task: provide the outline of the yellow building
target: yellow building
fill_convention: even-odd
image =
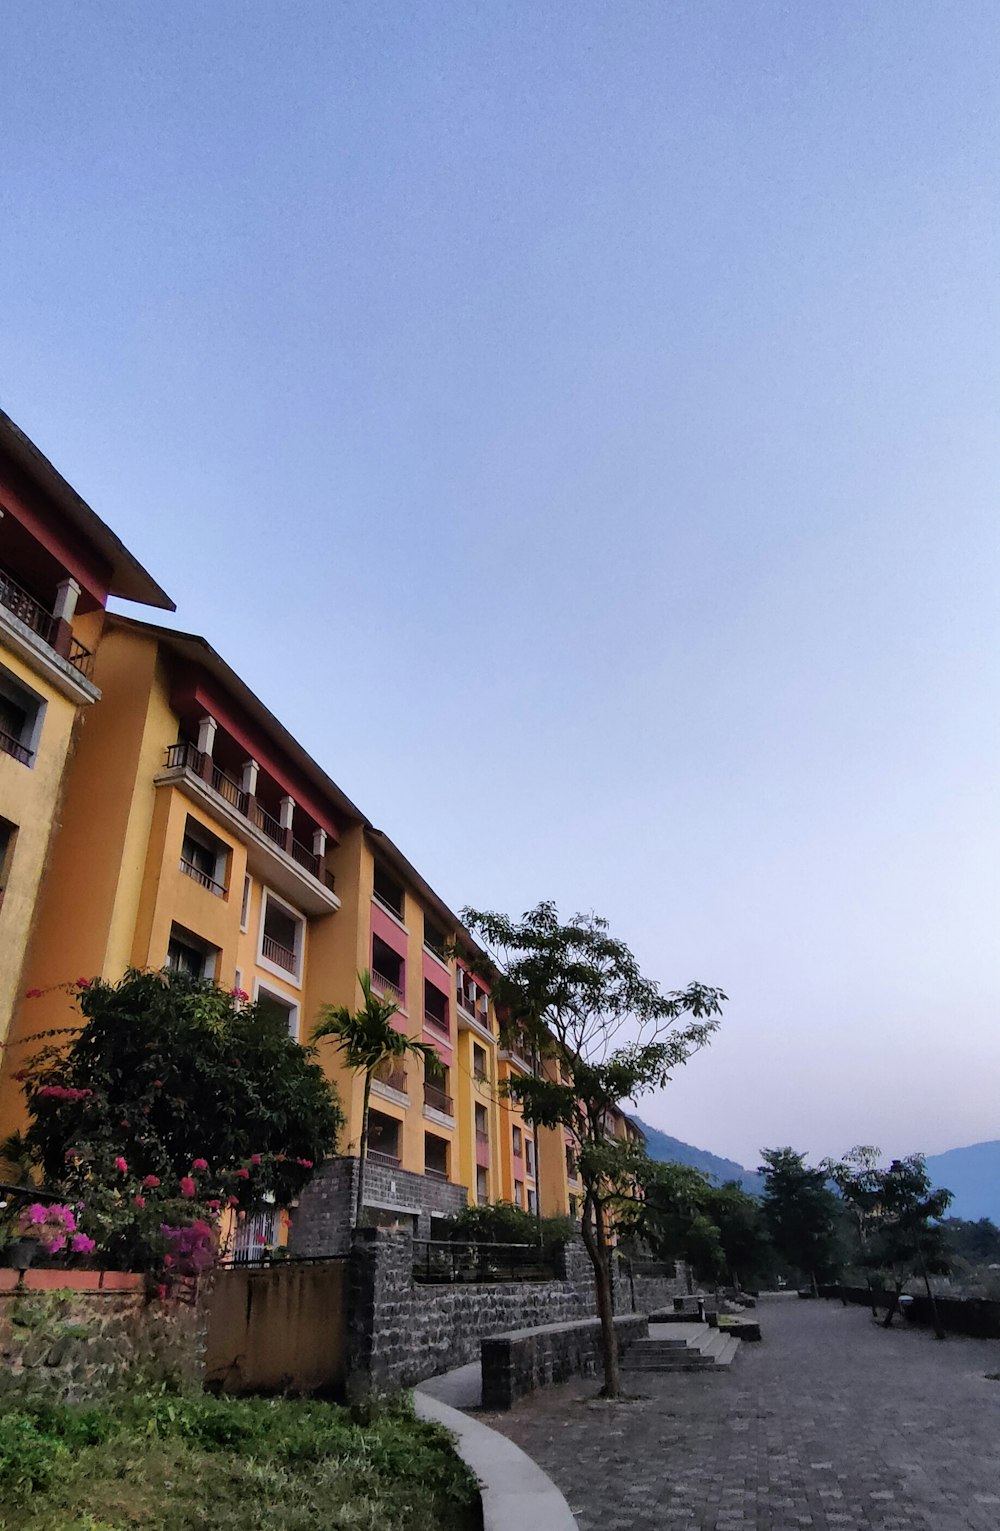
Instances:
[[[9,418],[0,411],[0,1043],[7,1039],[18,995],[26,985],[26,960],[37,917],[41,886],[59,819],[67,764],[86,715],[102,697],[94,670],[109,594],[172,610],[173,604],[122,543]],[[79,884],[71,891],[74,919],[85,903]]]
[[[109,614],[92,673],[103,700],[80,739],[35,921],[36,935],[22,981],[0,1083],[0,1132],[23,1121],[22,1095],[14,1077],[32,1034],[66,1023],[66,984],[81,976],[118,979],[127,968],[178,968],[211,978],[281,1011],[293,1036],[305,1042],[324,1005],[360,1005],[359,971],[368,968],[376,989],[399,1005],[399,1026],[434,1046],[437,1061],[427,1069],[416,1059],[373,1082],[366,1201],[372,1221],[409,1221],[426,1236],[434,1218],[454,1213],[470,1197],[487,1202],[504,1196],[495,1021],[485,987],[450,955],[460,923],[388,837],[374,827],[204,639]],[[320,1051],[347,1114],[341,1160],[326,1168],[309,1195],[333,1198],[348,1227],[352,1165],[360,1140],[363,1080],[345,1070],[331,1042]],[[299,1243],[307,1242],[309,1217],[302,1215]]]

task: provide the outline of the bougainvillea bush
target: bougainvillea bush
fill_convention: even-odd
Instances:
[[[226,1212],[246,1213],[266,1202],[286,1205],[297,1197],[321,1159],[333,1153],[343,1120],[338,1101],[311,1049],[294,1042],[280,1017],[209,981],[184,974],[129,971],[119,983],[81,980],[70,988],[83,1022],[64,1033],[53,1033],[19,1073],[31,1120],[24,1139],[50,1186],[74,1209],[74,1218],[108,1263],[155,1268],[167,1264],[195,1274]]]

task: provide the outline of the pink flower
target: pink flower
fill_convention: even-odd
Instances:
[[[40,1224],[45,1222],[48,1214],[48,1210],[44,1205],[36,1203],[29,1206],[28,1211],[28,1221],[33,1224]]]
[[[76,987],[83,990],[89,989],[92,985],[93,980],[85,978],[79,978],[76,982]]]
[[[45,1242],[43,1246],[48,1254],[60,1253],[65,1247],[67,1238],[63,1235],[59,1235]]]
[[[143,1188],[152,1189],[159,1187],[161,1183],[160,1179],[156,1176],[151,1174],[144,1177],[142,1184]]]
[[[228,1206],[234,1208],[239,1206],[239,1199],[234,1195],[230,1195],[227,1202]]]
[[[266,1245],[267,1241],[263,1234],[258,1234],[256,1237],[256,1243],[261,1246]]]
[[[174,1261],[172,1255],[168,1254],[164,1256],[164,1265],[168,1267],[173,1265]]]
[[[136,1195],[133,1199],[133,1204],[139,1208],[144,1208],[146,1204],[146,1198],[141,1195]]]
[[[251,1165],[255,1166],[259,1166],[261,1163],[261,1157],[259,1154],[255,1154],[250,1157],[250,1161]]]
[[[196,1193],[196,1186],[194,1180],[189,1175],[181,1178],[179,1184],[181,1196],[189,1199],[194,1197]]]
[[[63,1223],[68,1232],[73,1233],[76,1229],[76,1222],[74,1213],[70,1207],[64,1206],[61,1214]]]
[[[128,1165],[126,1160],[121,1156],[117,1156],[114,1161],[115,1168],[122,1173],[126,1173],[128,1170]]]
[[[301,1167],[310,1169],[314,1167],[313,1161],[305,1158],[300,1158],[296,1161]]]
[[[153,1088],[162,1088],[163,1080],[155,1079],[152,1083]]]
[[[249,1000],[249,993],[238,987],[234,987],[230,992],[230,997],[239,1002],[243,1002]]]
[[[249,1170],[245,1168],[239,1168],[236,1172],[237,1178],[245,1179],[249,1179]]]
[[[217,1199],[213,1199],[206,1203],[207,1207],[214,1212],[219,1210],[221,1207],[221,1201]]]
[[[76,1233],[71,1240],[71,1249],[73,1253],[88,1254],[93,1253],[96,1247],[94,1240],[83,1233]]]
[[[28,999],[35,999],[43,996],[43,990],[39,988],[32,988],[26,991],[25,998]]]
[[[203,1158],[195,1158],[192,1162],[192,1170],[197,1171],[204,1171],[208,1169],[208,1162]]]

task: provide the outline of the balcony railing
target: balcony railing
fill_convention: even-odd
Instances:
[[[297,960],[295,952],[265,933],[262,940],[262,955],[269,961],[295,975],[297,969]]]
[[[91,678],[94,664],[94,654],[75,638],[71,638],[69,652],[67,656],[68,662],[86,678]]]
[[[30,765],[33,757],[33,752],[12,736],[0,730],[0,751],[9,754],[16,760],[25,765]]]
[[[424,1016],[424,1023],[439,1030],[444,1034],[450,1034],[450,1029],[447,1017],[440,1016],[429,1010],[425,1009]]]
[[[424,1173],[425,1177],[446,1183],[449,1179],[448,1170],[425,1164]]]
[[[400,1005],[404,1005],[405,1000],[403,989],[398,983],[373,968],[371,976],[372,986],[389,995]]]
[[[166,769],[186,769],[203,779],[209,776],[213,790],[241,815],[263,832],[269,839],[283,850],[287,850],[288,834],[279,821],[249,796],[239,783],[214,764],[192,744],[185,741],[168,747],[166,751]],[[291,857],[319,881],[323,874],[321,859],[303,843],[293,838],[291,842]],[[328,875],[327,884],[332,889],[332,877]]]
[[[246,817],[248,800],[246,792],[241,788],[239,784],[218,767],[213,765],[212,774],[212,785],[214,790],[242,814]]]
[[[319,859],[315,854],[299,841],[292,839],[292,855],[294,859],[314,876],[318,878],[320,873]]]
[[[180,863],[180,870],[188,876],[217,896],[224,897],[226,891],[225,887],[195,865],[181,856]]]
[[[407,1077],[405,1069],[401,1066],[392,1066],[387,1063],[378,1067],[373,1076],[374,1080],[386,1087],[403,1094],[407,1094]]]
[[[375,1149],[367,1148],[366,1158],[373,1164],[389,1168],[399,1168],[401,1161],[398,1155]]]
[[[11,576],[0,569],[0,603],[41,638],[45,642],[51,645],[55,634],[56,620],[40,603],[15,582]]]
[[[559,1276],[563,1269],[561,1249],[556,1245],[516,1245],[413,1240],[413,1276],[418,1283],[492,1283],[516,1281],[550,1281]]]
[[[488,1145],[490,1140],[488,1131],[485,1131],[477,1128],[475,1134],[477,1144]]]
[[[437,1086],[430,1083],[424,1083],[424,1105],[448,1116],[453,1116],[453,1101],[451,1096]]]

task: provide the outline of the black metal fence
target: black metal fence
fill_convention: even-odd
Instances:
[[[414,1240],[413,1276],[418,1283],[429,1284],[494,1283],[516,1281],[550,1281],[561,1278],[560,1249],[536,1245]]]

